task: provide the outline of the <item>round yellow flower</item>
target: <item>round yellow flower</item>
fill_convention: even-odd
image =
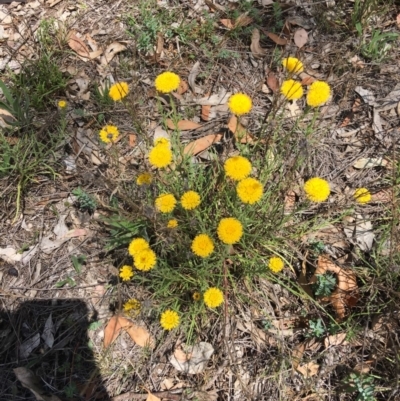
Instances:
[[[152,148],[152,149],[149,153],[149,161],[152,166],[159,168],[163,168],[168,166],[172,161],[172,153],[171,149],[167,146],[158,144],[160,145],[158,145]]]
[[[261,198],[263,194],[263,187],[260,181],[256,179],[252,178],[245,178],[238,183],[236,190],[238,195],[240,199],[243,203],[252,204],[258,202]]]
[[[143,250],[136,255],[134,257],[134,264],[137,269],[143,271],[147,271],[151,269],[155,266],[157,259],[156,254],[149,248],[144,250]]]
[[[308,180],[304,185],[304,190],[306,193],[308,199],[314,202],[323,202],[329,197],[330,193],[330,187],[327,181],[319,177],[315,177]]]
[[[282,61],[282,65],[291,73],[298,73],[303,72],[304,68],[303,67],[303,63],[298,59],[294,57],[287,57],[289,58],[284,58]]]
[[[196,301],[196,302],[201,300],[201,294],[198,292],[194,292],[192,296],[193,300]]]
[[[64,100],[60,100],[58,103],[58,107],[61,109],[62,109],[66,108],[67,104],[68,103]]]
[[[354,197],[357,203],[364,204],[365,204],[371,201],[371,194],[367,188],[359,188],[355,190]]]
[[[243,227],[240,221],[235,218],[229,217],[231,218],[225,218],[221,219],[217,229],[218,236],[221,241],[226,244],[233,244],[239,241],[243,234]]]
[[[173,219],[169,220],[167,224],[167,228],[176,228],[178,225],[178,221],[176,219]]]
[[[329,85],[326,82],[322,81],[314,81],[310,86],[307,95],[307,104],[312,107],[317,107],[323,105],[329,99],[331,90]]]
[[[179,326],[180,320],[178,313],[169,309],[168,309],[161,314],[160,323],[163,329],[166,330],[171,330]]]
[[[232,179],[238,181],[242,180],[248,176],[251,172],[252,166],[250,162],[247,158],[240,156],[229,157],[225,162],[224,165],[225,174]]]
[[[187,191],[182,195],[181,200],[181,204],[184,209],[189,210],[195,209],[199,205],[201,201],[200,196],[197,192],[193,191]]]
[[[284,264],[283,260],[279,257],[271,257],[268,264],[269,269],[275,273],[277,273],[284,269]]]
[[[280,87],[280,92],[289,100],[295,100],[300,99],[303,95],[303,89],[301,83],[292,79],[290,79],[283,82],[281,88]]]
[[[171,92],[175,90],[179,87],[180,83],[180,77],[176,74],[172,72],[164,72],[157,76],[155,80],[155,86],[158,91],[162,93],[167,93]]]
[[[206,234],[200,234],[196,236],[192,242],[191,248],[194,254],[203,258],[207,257],[212,253],[214,249],[214,245],[212,239]]]
[[[161,194],[161,195],[157,197],[155,201],[155,205],[158,210],[163,213],[169,213],[173,211],[177,202],[173,194]]]
[[[118,101],[126,97],[129,92],[129,88],[127,83],[125,82],[119,82],[112,85],[109,90],[109,95],[114,101]]]
[[[124,312],[139,311],[140,311],[141,307],[141,302],[134,298],[133,299],[129,299],[125,304],[124,302],[123,308]]]
[[[124,281],[129,281],[133,276],[134,275],[132,267],[127,265],[125,265],[120,268],[120,272],[119,274],[120,278]]]
[[[252,107],[252,102],[251,98],[247,95],[242,93],[236,93],[229,98],[228,102],[228,106],[231,112],[234,114],[239,116],[242,115],[249,113]]]
[[[135,256],[140,252],[150,247],[148,242],[145,239],[141,238],[134,238],[130,243],[128,249],[128,253],[132,256],[134,257]]]
[[[117,127],[112,125],[107,125],[100,131],[99,135],[102,142],[106,143],[115,142],[119,135],[119,132]]]
[[[147,172],[146,172],[144,173],[143,173],[138,176],[136,181],[137,185],[141,186],[142,185],[147,184],[147,185],[151,184],[152,180],[152,174]]]
[[[204,303],[210,308],[215,308],[219,306],[223,303],[224,300],[223,293],[220,289],[213,287],[211,287],[205,292],[203,297],[204,299]]]
[[[170,146],[170,142],[167,138],[163,137],[159,137],[155,139],[154,140],[154,146],[161,145]]]

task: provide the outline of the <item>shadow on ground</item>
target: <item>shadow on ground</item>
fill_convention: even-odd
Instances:
[[[97,369],[87,332],[89,327],[88,310],[84,302],[76,299],[59,299],[53,300],[23,302],[16,311],[11,313],[0,309],[0,400],[14,401],[21,400],[32,401],[42,399],[46,401],[83,400],[88,401],[100,400],[105,401],[110,399],[103,385]],[[34,392],[39,393],[39,397],[35,397]],[[24,387],[22,382],[31,389]]]

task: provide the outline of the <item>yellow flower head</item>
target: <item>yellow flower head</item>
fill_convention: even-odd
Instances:
[[[365,204],[371,201],[371,194],[367,188],[359,188],[355,190],[354,197],[357,203],[364,204]]]
[[[161,145],[170,146],[170,142],[167,138],[163,137],[159,137],[154,140],[154,146]]]
[[[198,292],[194,292],[192,296],[193,300],[196,301],[196,302],[201,300],[201,294]]]
[[[303,95],[303,89],[301,83],[292,79],[290,79],[283,82],[281,88],[280,87],[280,92],[289,100],[295,100],[300,99]]]
[[[197,192],[193,191],[187,191],[182,195],[181,200],[181,204],[184,209],[189,210],[195,209],[199,205],[201,201],[200,196]]]
[[[284,268],[284,264],[283,260],[279,257],[271,257],[268,264],[269,269],[273,272],[276,273],[280,272]]]
[[[61,109],[62,109],[66,108],[67,104],[68,103],[64,100],[60,100],[58,103],[58,107]]]
[[[127,83],[125,82],[119,82],[112,85],[109,90],[109,95],[114,101],[118,101],[126,97],[129,92],[129,88]]]
[[[172,72],[164,72],[157,76],[155,80],[155,86],[158,91],[162,93],[167,93],[171,92],[175,90],[179,87],[180,83],[180,77],[176,74]]]
[[[242,115],[249,113],[252,107],[252,102],[251,98],[247,95],[242,93],[236,93],[229,98],[228,102],[228,106],[231,112],[234,114],[239,116]]]
[[[317,107],[322,105],[327,102],[329,98],[331,90],[329,85],[326,82],[322,81],[314,81],[310,86],[307,95],[307,104],[312,107]]]
[[[330,193],[330,187],[327,181],[319,177],[315,177],[308,180],[304,185],[304,190],[306,194],[308,199],[314,202],[323,202],[329,197]]]
[[[134,275],[132,267],[127,265],[125,265],[120,268],[120,272],[119,274],[120,278],[124,281],[129,281],[133,276]]]
[[[178,225],[178,221],[176,219],[173,219],[169,220],[167,224],[167,228],[176,228]]]
[[[128,249],[128,253],[132,256],[134,257],[135,256],[140,252],[150,247],[148,242],[145,239],[141,238],[134,238],[130,243]]]
[[[126,312],[129,312],[134,311],[139,312],[141,308],[141,302],[134,298],[133,299],[129,299],[123,306],[123,310]]]
[[[117,127],[112,125],[107,125],[100,131],[99,135],[102,142],[106,143],[115,142],[119,135],[119,132]]]
[[[291,73],[298,73],[303,72],[304,68],[303,67],[303,63],[298,59],[294,57],[287,57],[289,58],[284,58],[282,61],[282,65]]]
[[[247,158],[240,156],[229,157],[225,162],[224,165],[225,174],[229,177],[234,180],[239,181],[247,177],[251,172],[252,166],[250,162]]]
[[[160,144],[154,147],[153,147],[149,153],[149,161],[152,166],[159,168],[163,168],[168,166],[172,161],[172,153],[171,149],[167,146]]]
[[[203,297],[204,299],[204,303],[210,308],[215,308],[219,306],[223,303],[224,300],[223,293],[220,289],[213,287],[211,287],[205,292]]]
[[[206,234],[200,234],[196,236],[192,242],[191,248],[194,254],[203,258],[207,257],[212,253],[214,249],[214,245],[212,239]]]
[[[161,195],[157,197],[155,201],[155,205],[158,210],[163,213],[169,213],[173,211],[177,202],[173,194],[161,194]]]
[[[169,309],[168,309],[161,314],[160,323],[163,329],[166,330],[171,330],[179,326],[180,319],[178,313]]]
[[[144,173],[143,173],[138,176],[136,181],[137,185],[141,186],[142,185],[147,184],[147,185],[151,184],[152,180],[152,174],[147,172],[146,172]]]
[[[256,179],[248,177],[242,180],[238,183],[236,190],[238,195],[240,199],[243,203],[253,204],[259,201],[263,194],[263,187],[260,181]]]
[[[147,271],[151,269],[155,266],[157,259],[156,254],[149,248],[144,250],[143,250],[136,255],[134,257],[134,264],[137,269],[143,271]]]
[[[239,241],[243,234],[243,227],[240,221],[235,218],[229,217],[231,218],[225,218],[221,219],[217,229],[218,236],[221,241],[226,244],[233,244]]]

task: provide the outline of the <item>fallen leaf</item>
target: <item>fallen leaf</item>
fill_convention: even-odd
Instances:
[[[304,71],[300,73],[299,76],[302,79],[301,84],[304,86],[308,86],[312,84],[316,79]]]
[[[118,315],[114,315],[109,321],[104,331],[104,340],[103,344],[106,349],[112,342],[114,342],[119,335],[122,328],[127,327],[131,325],[131,322],[127,319],[123,317]]]
[[[222,5],[212,3],[212,1],[210,0],[205,0],[205,4],[210,8],[210,11],[219,11],[226,12],[225,7],[221,6]]]
[[[396,18],[396,23],[399,29],[400,27],[400,14],[398,14]]]
[[[354,89],[357,94],[359,94],[364,101],[366,103],[369,105],[374,106],[377,104],[375,99],[375,95],[369,90],[363,88],[359,86],[358,86]]]
[[[296,370],[300,373],[306,378],[308,378],[314,376],[318,373],[319,367],[320,366],[316,363],[312,361],[304,365],[298,366]]]
[[[371,199],[372,202],[383,203],[388,203],[393,201],[393,189],[391,188],[387,189],[384,189],[372,194]]]
[[[201,116],[202,120],[207,121],[211,120],[210,119],[210,117],[211,105],[203,105],[202,107]]]
[[[187,82],[188,81],[182,80],[181,79],[179,86],[177,90],[177,93],[181,95],[188,91],[189,86]]]
[[[294,35],[294,41],[297,47],[301,48],[307,43],[308,39],[308,34],[306,30],[302,28],[297,30],[296,31]]]
[[[267,81],[266,81],[269,88],[275,93],[280,90],[278,89],[280,88],[278,80],[276,76],[273,72],[269,72],[267,77]]]
[[[296,198],[296,194],[293,190],[289,190],[285,195],[284,202],[284,213],[285,215],[290,214],[292,213],[295,207]]]
[[[167,139],[170,143],[171,139],[171,138],[168,132],[164,130],[161,126],[157,126],[155,129],[154,135],[153,138],[153,143],[155,143],[157,139],[162,138],[164,138]]]
[[[25,341],[19,346],[19,356],[21,359],[25,359],[29,357],[29,356],[33,351],[35,349],[40,345],[40,335],[41,334],[37,333],[35,335],[29,338]]]
[[[306,342],[304,342],[297,344],[297,345],[292,352],[292,367],[295,371],[296,370],[300,363],[303,356],[304,352],[306,348]]]
[[[129,146],[131,147],[135,147],[137,143],[137,135],[135,134],[129,134]]]
[[[251,43],[250,48],[252,53],[254,57],[262,57],[266,54],[266,50],[261,47],[259,41],[260,43],[260,34],[259,30],[255,28],[252,32]]]
[[[9,111],[0,108],[0,127],[3,128],[11,128],[12,124],[16,121],[16,119]]]
[[[75,30],[71,30],[68,34],[67,36],[67,40],[69,47],[73,50],[79,55],[83,57],[88,58],[90,57],[90,54],[89,50],[84,42],[76,35],[76,31]]]
[[[371,250],[375,236],[373,229],[371,221],[367,220],[360,215],[357,215],[355,222],[348,222],[346,226],[344,227],[344,231],[347,237],[358,245],[360,249],[367,252]]]
[[[346,341],[347,333],[337,333],[339,334],[330,335],[324,339],[324,342],[325,348],[329,348],[331,346],[346,345],[349,343]]]
[[[207,365],[209,360],[214,352],[214,348],[210,343],[206,342],[200,342],[192,346],[187,346],[186,344],[182,344],[181,348],[186,355],[186,360],[184,361],[176,359],[175,353],[171,356],[169,360],[172,365],[179,371],[184,372],[190,374],[196,374],[201,373],[205,369]],[[182,354],[178,354],[180,357],[182,360]]]
[[[279,37],[279,36],[274,33],[270,32],[267,32],[267,36],[274,42],[279,45],[286,45],[288,41],[287,40],[287,39]]]
[[[214,106],[223,104],[227,103],[227,102],[229,98],[232,94],[231,92],[227,92],[226,90],[222,88],[218,94],[216,94],[195,100],[196,103],[200,105],[210,105]]]
[[[234,26],[234,20],[230,19],[220,19],[220,21],[223,25],[229,29],[232,29]]]
[[[304,18],[300,16],[291,16],[286,19],[287,22],[293,25],[301,26],[303,28],[307,29],[311,29],[312,27],[312,25]]]
[[[35,396],[37,401],[61,401],[56,395],[52,394],[53,395],[48,395],[49,393],[48,389],[45,389],[41,381],[32,371],[24,367],[20,367],[13,369],[14,373],[19,381],[21,382],[22,386],[30,390]]]
[[[248,25],[252,23],[253,21],[253,19],[246,14],[248,13],[243,13],[236,19],[234,23],[234,27],[243,27]]]
[[[148,393],[148,397],[147,395],[146,401],[160,401],[162,400],[158,397],[154,395],[149,392]]]
[[[246,130],[240,123],[236,115],[232,115],[229,119],[227,124],[229,129],[234,135],[236,140],[240,142],[241,143],[248,143],[252,144],[256,142],[252,136]]]
[[[166,121],[167,125],[168,128],[172,129],[176,129],[184,131],[185,130],[193,130],[201,127],[201,124],[196,123],[191,121],[185,120],[179,120],[176,125],[171,119],[167,119]]]
[[[164,39],[162,33],[159,32],[157,35],[157,42],[155,56],[157,62],[160,59],[161,55],[164,50]]]
[[[107,46],[107,47],[102,58],[101,59],[100,63],[104,65],[109,64],[109,63],[115,56],[117,54],[125,50],[126,50],[126,46],[118,42],[114,42]]]
[[[51,312],[50,314],[47,320],[46,319],[44,330],[43,328],[42,338],[46,344],[49,348],[52,348],[54,343],[54,336],[56,329],[53,323],[52,316]]]
[[[386,167],[388,163],[386,159],[382,157],[377,157],[379,158],[362,158],[357,160],[353,165],[353,167],[357,169],[361,169],[379,167]]]
[[[188,79],[189,86],[190,86],[194,94],[196,91],[195,81],[200,71],[200,63],[198,60],[193,66],[189,74]]]
[[[126,330],[129,335],[134,342],[138,345],[142,347],[148,347],[152,349],[155,347],[155,341],[154,339],[146,328],[131,323],[131,325],[126,327]]]
[[[363,61],[356,55],[349,60],[353,66],[360,69],[365,67],[365,65]]]
[[[195,140],[186,145],[184,149],[184,154],[187,155],[196,155],[201,152],[213,145],[214,143],[218,142],[222,139],[223,135],[221,134],[211,134],[204,137]]]

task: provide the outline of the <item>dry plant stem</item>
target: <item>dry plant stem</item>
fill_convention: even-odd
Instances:
[[[16,208],[16,212],[14,218],[12,222],[12,224],[16,224],[15,223],[18,219],[20,208],[20,204],[21,198],[20,200],[21,192],[21,179],[18,183],[17,188],[17,193]]]

